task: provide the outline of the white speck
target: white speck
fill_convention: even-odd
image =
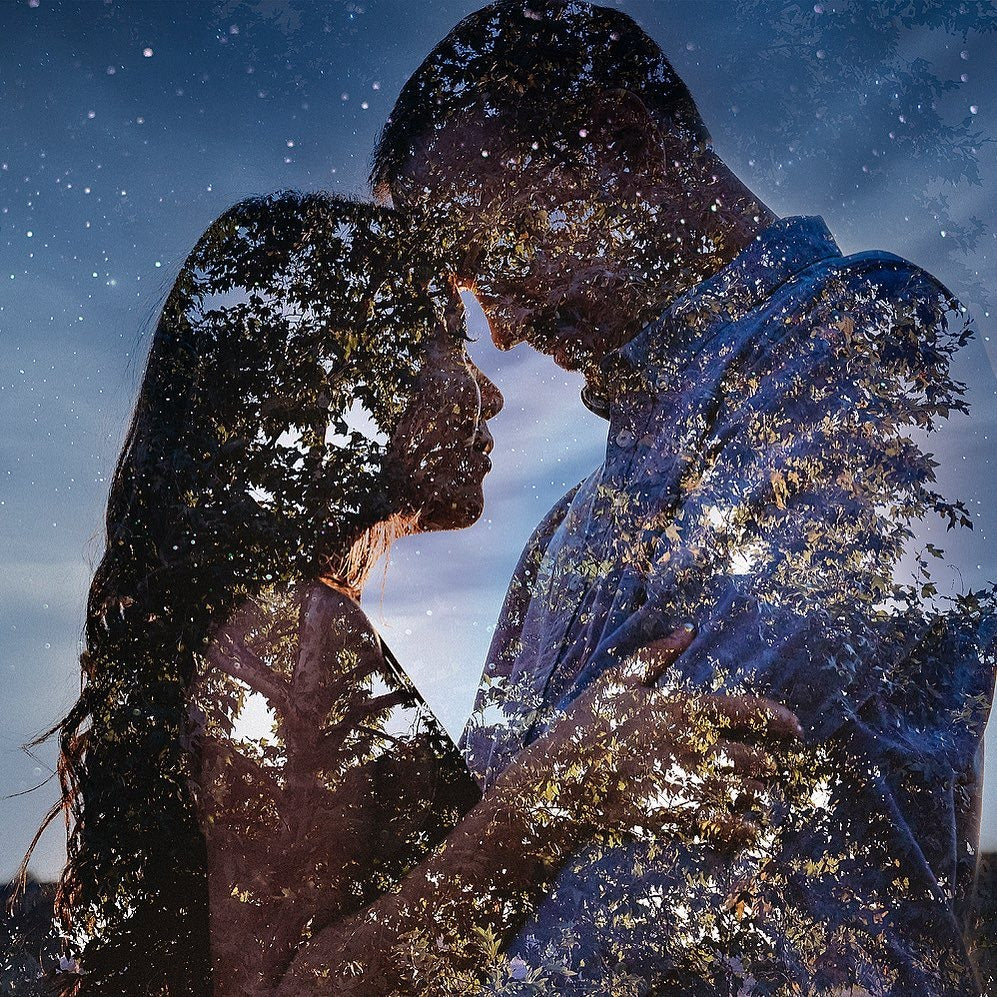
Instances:
[[[960,58],[964,60],[968,60],[969,58],[969,54],[967,50],[962,50],[960,53]]]
[[[579,130],[579,136],[583,139],[587,137],[588,133],[587,129],[583,129],[585,128]]]
[[[26,236],[29,238],[33,237],[33,233],[31,230],[27,230],[29,231],[26,231]]]
[[[87,114],[87,118],[90,120],[94,119],[96,115],[96,111],[90,110]]]
[[[976,105],[971,105],[969,109],[972,115],[976,115],[978,112],[978,106]]]
[[[293,148],[295,144],[293,140],[287,140],[285,145],[289,148]]]
[[[161,265],[161,261],[157,260],[154,264],[155,268],[160,268],[162,264]]]
[[[341,95],[341,100],[345,102],[349,100],[349,96],[348,93],[344,92]]]
[[[149,58],[153,57],[154,53],[152,47],[145,47],[142,54],[145,58]]]
[[[968,74],[964,73],[960,75],[960,81],[964,83],[968,82],[969,76],[968,78]]]
[[[108,66],[106,69],[106,75],[112,76],[116,74],[116,67],[112,66]]]
[[[372,89],[375,91],[379,91],[381,89],[381,85],[380,82],[375,81],[372,85]]]
[[[433,614],[432,610],[426,610],[426,615],[428,616],[432,616]]]
[[[488,158],[489,154],[488,150],[481,150],[481,156],[484,158]]]
[[[365,110],[369,108],[369,104],[366,100],[361,103],[361,108]]]
[[[231,24],[228,30],[230,35],[238,35],[240,30],[237,24]]]

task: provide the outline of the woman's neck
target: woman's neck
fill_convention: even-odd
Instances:
[[[318,576],[319,581],[359,603],[364,585],[376,565],[389,551],[392,544],[401,537],[418,532],[418,517],[396,514],[361,531],[352,541],[341,545],[340,549],[323,558],[323,566]]]

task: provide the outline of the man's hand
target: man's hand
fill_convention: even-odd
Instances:
[[[799,738],[802,730],[795,715],[783,706],[759,697],[665,693],[654,684],[695,639],[694,628],[684,627],[642,649],[617,668],[607,671],[576,699],[545,735],[521,751],[502,778],[515,781],[525,801],[533,800],[539,815],[572,813],[595,834],[649,830],[691,838],[699,836],[732,848],[747,845],[761,830],[753,814],[766,780],[778,771],[767,746]]]

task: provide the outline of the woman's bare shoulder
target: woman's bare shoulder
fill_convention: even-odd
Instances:
[[[381,670],[383,659],[379,637],[370,621],[357,602],[346,593],[318,580],[303,580],[287,586],[262,588],[236,606],[215,633],[204,655],[208,664],[248,681],[250,668],[246,664],[232,665],[229,659],[249,659],[261,673],[273,672],[296,685],[316,665],[326,674],[336,658],[346,651],[354,660],[354,665],[364,663],[367,668]]]
[[[357,601],[348,594],[321,580],[314,580],[301,584],[299,591],[303,607],[302,626],[304,631],[327,630],[356,643],[357,647],[365,646],[380,649],[379,637],[371,622]]]

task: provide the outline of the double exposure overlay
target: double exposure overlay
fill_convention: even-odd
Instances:
[[[160,318],[135,419],[115,478],[108,515],[108,549],[91,591],[83,697],[62,726],[64,785],[76,819],[59,902],[73,959],[61,982],[83,992],[210,992],[210,961],[215,962],[218,993],[241,993],[279,976],[305,933],[356,911],[426,852],[479,794],[452,746],[402,674],[391,666],[355,601],[369,568],[394,537],[424,527],[464,525],[478,516],[490,439],[483,418],[501,404],[495,388],[468,365],[456,305],[400,262],[417,256],[388,212],[319,195],[285,194],[238,204],[209,229],[188,260]],[[272,737],[239,737],[238,720],[251,696],[274,716]],[[443,394],[451,409],[442,428],[435,412]]]
[[[294,191],[242,200],[211,224],[187,258],[160,314],[130,429],[109,490],[104,553],[88,601],[80,698],[57,728],[63,810],[69,819],[68,860],[55,900],[60,954],[44,962],[39,985],[59,994],[250,997],[434,995],[984,995],[993,941],[973,907],[982,814],[982,745],[997,669],[997,591],[940,592],[933,569],[943,550],[914,540],[920,528],[972,529],[968,508],[937,481],[930,434],[969,406],[952,366],[974,332],[959,295],[901,256],[878,250],[844,254],[821,217],[777,215],[722,162],[690,92],[656,44],[625,13],[575,0],[502,0],[466,17],[434,48],[404,86],[373,153],[372,202]],[[467,527],[481,518],[500,390],[469,358],[461,290],[476,296],[497,347],[525,345],[584,378],[582,404],[606,422],[604,460],[553,507],[529,538],[508,588],[465,732],[455,745],[360,606],[368,576],[398,538]]]
[[[992,621],[990,597],[970,596],[944,608],[932,605],[928,565],[916,586],[897,585],[891,578],[912,518],[938,514],[958,521],[964,514],[932,490],[932,462],[907,434],[960,403],[946,366],[963,330],[962,317],[931,279],[884,253],[843,260],[820,222],[794,218],[771,227],[719,277],[679,300],[615,357],[606,463],[570,495],[521,562],[466,739],[469,757],[486,784],[593,677],[682,619],[696,620],[699,637],[658,683],[664,690],[763,694],[792,708],[805,728],[804,747],[780,759],[783,774],[760,796],[767,830],[737,857],[724,856],[698,838],[637,831],[631,841],[596,842],[573,856],[537,918],[518,938],[514,953],[531,966],[558,966],[627,987],[626,980],[668,967],[669,985],[689,994],[749,985],[764,993],[795,984],[812,993],[857,981],[871,992],[972,992],[962,952],[962,912],[974,879],[981,787],[976,756],[993,681],[992,658],[980,654]]]

